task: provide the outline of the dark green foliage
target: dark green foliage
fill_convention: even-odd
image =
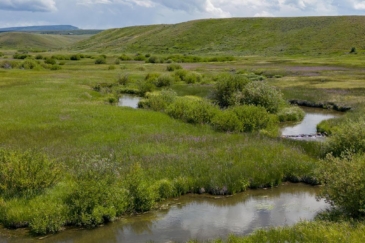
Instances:
[[[365,153],[365,119],[361,117],[354,119],[347,119],[341,123],[339,127],[336,127],[335,131],[333,131],[332,136],[328,140],[326,147],[327,153],[331,153],[335,156],[339,156],[346,151],[350,151],[356,153]]]
[[[135,164],[131,166],[131,167],[128,173],[126,181],[126,187],[129,193],[128,194],[129,207],[128,211],[139,212],[144,212],[150,210],[154,204],[157,197],[156,192],[149,186],[148,182],[144,176],[144,174],[140,164]]]
[[[106,58],[105,58],[102,56],[98,57],[95,61],[95,64],[106,64]]]
[[[43,57],[41,54],[37,54],[39,55],[36,55],[35,59],[39,60],[44,58]]]
[[[355,54],[357,52],[355,47],[352,47],[350,51],[350,54]]]
[[[18,53],[18,52],[14,54],[13,57],[15,59],[25,59],[31,57],[31,55],[29,55],[26,53]]]
[[[241,92],[237,92],[234,96],[235,103],[242,104],[261,106],[265,108],[268,112],[273,113],[277,113],[281,107],[285,105],[285,101],[282,96],[282,93],[275,88],[271,86],[265,82],[255,81],[256,82],[251,82],[247,84]]]
[[[27,195],[31,196],[52,186],[60,179],[61,173],[61,168],[57,163],[49,159],[44,155],[31,151],[27,151],[22,153],[17,151],[8,151],[1,149],[0,152],[0,193],[7,196]]]
[[[286,107],[279,111],[278,114],[277,113],[280,122],[293,121],[300,121],[304,119],[305,113],[300,107],[296,106],[292,106],[290,107]]]
[[[174,63],[173,64],[169,64],[166,68],[167,71],[171,72],[177,70],[182,69],[182,66],[178,64]]]
[[[244,88],[250,81],[248,78],[242,75],[237,75],[225,74],[218,77],[214,92],[214,98],[219,105],[219,106],[223,107],[227,107],[233,105],[235,105],[236,101],[234,95],[238,92],[242,91]]]
[[[44,63],[54,65],[56,64],[56,60],[51,58],[46,58],[44,61]]]
[[[194,97],[178,97],[166,110],[167,114],[176,119],[184,121],[188,123],[199,124],[209,124],[211,120],[214,116],[219,110],[219,109],[208,101]]]
[[[50,68],[50,70],[61,70],[62,68],[60,65],[62,64],[59,65],[55,64],[57,65],[52,65]]]
[[[321,196],[323,198],[333,206],[342,210],[347,214],[353,217],[364,216],[365,212],[365,156],[361,155],[343,154],[342,158],[337,158],[330,155],[327,156],[326,160],[322,161],[318,175],[325,186]]]
[[[77,61],[77,60],[81,60],[81,55],[79,54],[75,54],[70,56],[70,60]]]
[[[161,63],[161,61],[158,57],[154,56],[149,57],[146,61],[148,63]]]
[[[159,76],[155,82],[156,87],[167,87],[171,86],[174,80],[172,76],[169,74],[162,74],[164,75]]]
[[[134,58],[135,61],[145,61],[146,59],[146,57],[140,53],[137,53]]]
[[[126,211],[128,206],[128,199],[127,201],[128,191],[123,186],[119,178],[118,168],[114,162],[110,159],[102,159],[98,157],[90,158],[86,157],[76,163],[73,175],[73,182],[65,201],[68,208],[70,221],[76,225],[81,225],[89,227],[94,227],[103,223],[113,221],[116,216],[120,215]]]

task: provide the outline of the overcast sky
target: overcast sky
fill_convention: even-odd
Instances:
[[[0,0],[0,28],[20,26],[41,25],[53,25],[68,24],[76,26],[83,29],[103,29],[136,25],[177,23],[195,19],[210,18],[243,17],[316,16],[343,15],[365,15],[365,0]]]

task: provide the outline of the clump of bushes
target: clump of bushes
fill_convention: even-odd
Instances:
[[[119,58],[119,60],[124,61],[128,61],[133,59],[131,57],[126,55],[127,54],[122,54]]]
[[[352,217],[365,216],[365,187],[364,189],[365,181],[365,156],[363,155],[348,153],[343,153],[341,157],[335,157],[332,155],[327,155],[327,158],[322,163],[318,175],[321,180],[324,184],[324,188],[321,194],[321,196],[335,208],[339,209],[346,214]]]
[[[81,55],[79,54],[74,54],[72,55],[71,55],[69,59],[74,61],[81,60]]]
[[[234,99],[236,104],[250,104],[264,107],[268,112],[273,114],[278,112],[280,108],[284,106],[286,103],[283,97],[282,93],[275,88],[267,84],[266,82],[255,81],[251,82],[244,86],[243,90],[234,94]]]
[[[104,56],[100,56],[95,60],[95,64],[106,64],[106,58]]]
[[[46,58],[44,61],[44,63],[54,65],[56,64],[56,60],[52,58]]]
[[[216,114],[216,115],[212,120],[212,125],[215,129],[219,131],[230,132],[255,132],[275,126],[277,123],[276,116],[268,113],[265,108],[259,106],[247,105],[237,106],[223,111]]]
[[[146,93],[146,98],[140,101],[138,105],[139,108],[151,109],[155,111],[165,111],[165,110],[168,106],[174,102],[177,96],[176,92],[175,92],[171,90],[163,90],[159,92]]]
[[[24,59],[29,58],[32,56],[26,53],[20,53],[18,52],[14,54],[13,57],[15,59]]]
[[[225,75],[220,75],[217,79],[213,96],[214,100],[218,103],[218,105],[222,107],[226,107],[231,106],[236,104],[236,101],[234,95],[238,92],[242,91],[244,88],[250,81],[246,76],[241,75],[223,74]]]
[[[159,76],[155,82],[156,87],[167,87],[171,86],[174,80],[172,76],[168,74],[164,74],[160,76]]]
[[[170,72],[177,70],[182,69],[182,66],[178,64],[174,63],[167,65],[166,70]]]
[[[135,61],[145,61],[146,59],[146,58],[143,54],[139,53],[137,53],[134,58]]]
[[[31,151],[27,151],[22,153],[17,151],[7,151],[1,148],[0,153],[0,193],[4,195],[4,193],[8,196],[24,195],[22,194],[32,195],[36,194],[52,186],[60,179],[62,168],[55,162],[51,160],[44,155]]]
[[[202,80],[202,75],[196,72],[188,72],[186,76],[185,75],[183,82],[184,80],[187,84],[191,84],[200,83]]]
[[[296,106],[292,106],[290,107],[286,107],[280,110],[277,114],[280,122],[293,121],[300,121],[304,119],[305,113],[300,107]]]
[[[191,97],[188,96],[184,97],[179,97],[166,109],[166,113],[172,117],[189,123],[198,124],[210,124],[211,120],[219,110],[215,105],[208,101],[197,97]]]
[[[349,151],[356,153],[365,153],[365,119],[361,117],[354,119],[346,119],[340,124],[336,128],[331,137],[329,137],[326,146],[326,151],[333,154],[335,156],[341,156],[344,152]]]

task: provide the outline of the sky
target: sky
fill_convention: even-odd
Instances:
[[[305,16],[326,16],[349,15],[365,15],[365,0],[0,0],[0,28],[23,26],[44,25],[59,25],[68,24],[73,25],[82,29],[104,29],[115,28],[138,25],[161,24],[170,24],[183,22],[196,19],[242,17],[282,17]]]

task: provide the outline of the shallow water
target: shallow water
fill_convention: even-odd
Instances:
[[[312,220],[318,212],[329,206],[323,201],[317,201],[315,197],[320,188],[301,184],[286,183],[277,188],[269,189],[250,190],[244,193],[228,197],[217,197],[206,195],[188,195],[163,202],[162,210],[154,211],[138,216],[125,217],[118,221],[93,230],[75,229],[70,229],[55,235],[49,236],[41,240],[33,239],[28,236],[24,236],[25,230],[14,231],[0,230],[0,242],[9,243],[32,243],[36,242],[53,243],[94,243],[101,242],[112,243],[167,242],[185,242],[191,239],[206,240],[220,238],[226,238],[229,234],[244,235],[251,233],[256,229],[266,227],[292,225],[301,220]]]
[[[128,95],[123,95],[120,99],[119,97],[119,101],[118,105],[124,107],[138,108],[138,104],[141,98],[136,96]]]
[[[281,131],[283,136],[288,136],[301,135],[305,134],[307,135],[312,134],[316,134],[317,132],[317,126],[320,122],[338,117],[342,115],[343,113],[330,110],[315,108],[305,108],[301,107],[306,113],[305,117],[304,118],[301,122],[297,123],[286,123],[282,129]],[[306,139],[306,140],[310,139],[312,138],[308,137],[299,137],[294,139]],[[316,137],[312,137],[313,140],[317,138]]]

